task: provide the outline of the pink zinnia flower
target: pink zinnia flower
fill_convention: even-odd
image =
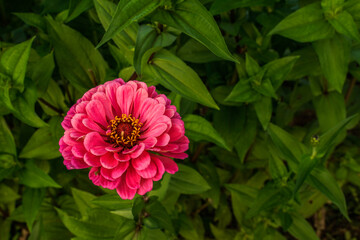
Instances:
[[[65,166],[69,169],[75,169],[90,168],[89,177],[95,185],[110,189],[116,189],[120,197],[124,199],[132,199],[136,193],[142,195],[151,190],[153,186],[153,182],[161,179],[165,171],[172,174],[178,171],[178,166],[171,158],[185,159],[187,155],[184,151],[188,150],[189,140],[184,135],[185,131],[183,122],[175,107],[165,95],[156,93],[154,86],[148,87],[145,83],[136,81],[129,81],[125,83],[122,79],[116,79],[91,89],[71,107],[62,123],[65,132],[59,143]]]

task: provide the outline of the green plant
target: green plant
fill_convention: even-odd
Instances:
[[[0,239],[91,239],[303,239],[355,239],[359,237],[360,137],[360,83],[360,2],[356,0],[134,0],[74,0],[8,1],[0,0],[1,24],[0,41]],[[89,89],[117,77],[127,80],[134,79],[154,85],[171,99],[185,121],[186,135],[190,140],[189,159],[177,161],[180,171],[173,175],[166,174],[145,197],[138,196],[132,200],[121,200],[115,192],[95,186],[89,181],[86,170],[68,171],[63,165],[58,142],[64,131],[60,124],[69,108]]]

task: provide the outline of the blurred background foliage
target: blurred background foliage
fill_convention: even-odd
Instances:
[[[43,240],[70,239],[219,239],[277,239],[360,239],[360,151],[359,113],[360,109],[360,0],[134,0],[130,1],[90,0],[0,0],[0,197],[0,239],[39,239]],[[180,169],[175,175],[166,175],[146,197],[137,196],[134,200],[121,200],[115,192],[94,186],[87,176],[87,170],[68,171],[63,165],[57,142],[64,132],[60,124],[69,107],[90,88],[118,77],[141,80],[168,95],[183,117],[187,135],[191,141],[188,160],[178,161]]]

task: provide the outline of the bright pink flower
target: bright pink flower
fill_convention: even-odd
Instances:
[[[64,164],[69,169],[90,168],[89,177],[95,185],[110,189],[116,189],[122,199],[132,199],[136,193],[142,195],[151,190],[153,186],[153,182],[161,179],[165,171],[172,174],[178,171],[178,166],[171,158],[183,159],[188,157],[184,152],[188,149],[189,141],[185,135],[184,123],[169,99],[165,95],[156,93],[154,86],[148,87],[144,82],[130,81],[126,83],[121,79],[115,79],[90,90],[70,108],[62,124],[65,131],[64,135],[60,140],[60,151],[64,158]]]

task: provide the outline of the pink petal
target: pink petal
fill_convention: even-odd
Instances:
[[[125,178],[122,178],[117,188],[116,187],[117,192],[122,199],[133,199],[136,193],[136,189],[132,189],[128,187],[126,183]]]
[[[120,146],[118,147],[114,147],[110,146],[105,148],[106,150],[107,151],[116,153],[114,152],[118,152],[122,150],[124,148]]]
[[[65,144],[72,146],[77,144],[77,141],[76,141],[70,136],[71,132],[76,131],[73,129],[69,129],[65,131],[64,134],[63,138],[62,138]]]
[[[139,147],[139,145],[136,145],[131,148],[129,149],[125,149],[121,152],[124,154],[129,154],[135,152]]]
[[[183,123],[183,121],[179,119],[172,119],[172,128],[169,130],[168,134],[170,135],[171,141],[175,141],[179,139],[183,136],[184,136],[185,130]]]
[[[100,170],[101,175],[106,179],[110,181],[114,181],[114,178],[112,178],[112,169],[107,169],[103,167],[101,167]]]
[[[88,174],[89,178],[95,185],[99,186],[100,184],[100,169],[97,167],[92,167]]]
[[[107,152],[105,148],[106,147],[108,146],[108,143],[105,142],[98,132],[91,132],[86,135],[84,139],[84,147],[85,147],[87,151],[89,151],[93,154],[99,156],[106,154]]]
[[[136,118],[138,118],[140,113],[141,107],[143,103],[148,97],[148,93],[145,89],[141,88],[139,89],[138,89],[136,93],[134,98],[133,115]]]
[[[94,155],[88,152],[86,154],[85,152],[84,158],[84,162],[90,166],[95,167],[100,167],[101,165],[100,161],[100,157]]]
[[[114,154],[112,153],[108,153],[100,157],[100,162],[103,167],[108,169],[112,169],[116,167],[117,166],[119,162],[114,158]]]
[[[108,125],[108,123],[106,119],[106,115],[105,110],[101,102],[97,100],[92,100],[87,104],[86,109],[86,111],[89,117],[96,122],[100,124],[104,127],[106,128]]]
[[[134,168],[130,165],[127,170],[126,173],[126,183],[128,187],[132,189],[136,189],[140,187],[140,183],[141,179],[140,175],[136,172]]]
[[[118,115],[121,116],[120,113],[121,115],[120,109],[117,103],[117,99],[116,95],[117,87],[118,89],[121,85],[121,84],[115,81],[111,81],[111,82],[104,83],[106,84],[105,92],[107,97],[110,101],[112,106],[115,111],[113,111],[114,115]]]
[[[164,146],[168,144],[170,140],[170,136],[166,133],[162,134],[161,136],[157,137],[157,141],[156,146]]]
[[[162,162],[157,156],[158,155],[151,154],[151,158],[154,163],[156,164],[157,168],[157,173],[153,178],[154,181],[156,181],[160,180],[165,172],[165,168]]]
[[[114,115],[113,115],[111,103],[109,99],[107,97],[105,93],[101,92],[96,92],[92,97],[92,99],[97,100],[101,102],[105,110],[106,115],[108,119],[109,120],[110,120],[114,119]]]
[[[86,111],[86,107],[88,103],[88,101],[83,101],[76,105],[75,110],[76,113],[84,113],[85,115]]]
[[[75,157],[82,158],[84,157],[85,153],[87,153],[87,152],[82,143],[77,143],[79,144],[74,145],[71,150],[72,150],[72,152]]]
[[[148,116],[146,114],[147,112],[151,112],[154,108],[157,104],[158,105],[157,101],[151,98],[147,98],[141,105],[140,111],[139,113],[139,117],[140,117],[139,121],[143,123],[148,119]]]
[[[72,146],[67,146],[62,149],[62,154],[65,160],[71,160],[74,156],[72,152]]]
[[[161,104],[156,104],[152,109],[148,109],[144,110],[142,114],[147,117],[144,123],[144,129],[146,129],[150,126],[157,122],[158,118],[162,116],[164,114],[165,110],[165,106]]]
[[[115,159],[120,162],[126,162],[130,160],[130,158],[131,160],[130,155],[126,155],[119,153],[115,154],[114,155]]]
[[[139,195],[143,195],[148,192],[152,190],[153,186],[153,182],[152,179],[142,179],[141,182],[140,187],[137,191],[137,192]]]
[[[173,174],[178,171],[178,167],[176,163],[171,159],[167,157],[159,156],[158,157],[162,162],[165,168],[165,171],[171,174]]]
[[[149,166],[151,160],[150,156],[145,150],[140,156],[131,160],[132,166],[137,170],[142,170]]]
[[[155,177],[157,172],[157,166],[152,160],[150,163],[145,169],[141,170],[136,170],[140,177],[141,176],[142,178],[146,178],[146,179]]]
[[[115,179],[120,178],[127,169],[129,165],[129,162],[119,162],[119,164],[113,169],[112,170],[111,177]]]
[[[173,117],[175,112],[176,112],[176,108],[175,110],[171,108],[167,108],[165,111],[164,115],[168,116],[169,118]]]
[[[65,130],[66,130],[72,127],[71,123],[71,119],[68,114],[64,119],[61,124],[64,129]]]
[[[87,127],[87,128],[91,130],[96,131],[104,135],[105,135],[105,130],[103,129],[91,119],[88,118],[84,118],[82,121],[83,125]]]
[[[83,123],[82,122],[83,119],[87,117],[86,116],[85,114],[84,114],[79,113],[75,114],[71,120],[71,123],[74,129],[80,132],[86,133],[89,132],[89,129],[85,127]]]
[[[90,167],[84,162],[85,161],[81,158],[79,158],[73,157],[71,160],[71,164],[72,164],[74,168],[78,169],[82,169]]]
[[[145,149],[145,145],[144,143],[140,143],[138,146],[138,148],[132,153],[131,154],[131,158],[136,158],[142,154]]]
[[[109,180],[102,176],[100,176],[100,185],[104,188],[106,188],[112,190],[118,187],[120,181],[119,179],[114,181]]]
[[[141,142],[145,144],[145,149],[149,149],[153,147],[157,144],[157,138],[153,137],[149,137],[147,138],[143,141]]]
[[[164,133],[167,128],[167,125],[164,123],[157,123],[159,124],[154,124],[154,125],[149,127],[145,132],[141,134],[140,138],[143,139],[149,137],[157,137]]]
[[[117,102],[120,107],[121,113],[124,114],[129,115],[131,110],[132,105],[134,96],[134,88],[128,85],[123,85],[117,89],[116,95],[117,97]]]

